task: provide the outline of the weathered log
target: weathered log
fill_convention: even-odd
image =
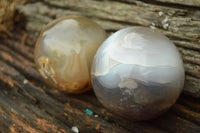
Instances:
[[[200,132],[200,100],[194,97],[200,97],[200,14],[200,0],[190,1],[172,0],[95,0],[34,0],[29,0],[26,5],[21,5],[16,8],[25,15],[27,19],[26,31],[17,31],[13,32],[13,38],[0,38],[0,132],[5,133],[11,132],[12,133],[28,132],[37,133],[49,132],[68,133],[74,133],[71,129],[74,126],[78,127],[80,133],[103,133],[107,132],[112,133],[128,133],[133,132],[138,133],[196,133]],[[47,23],[58,17],[72,14],[81,15],[89,17],[101,25],[109,34],[119,29],[130,26],[146,26],[151,28],[155,28],[169,37],[178,47],[183,56],[186,72],[186,82],[184,90],[185,94],[182,94],[178,101],[169,111],[158,118],[150,121],[142,122],[132,122],[119,117],[111,112],[101,105],[92,91],[78,95],[67,95],[47,85],[41,78],[35,67],[34,58],[33,54],[35,41],[38,34]],[[93,110],[95,115],[87,115],[85,109]]]
[[[132,26],[145,26],[156,29],[168,36],[178,47],[183,57],[185,67],[186,75],[184,90],[185,93],[191,95],[195,97],[200,97],[200,30],[200,9],[199,0],[183,2],[179,0],[170,0],[166,2],[162,0],[143,0],[139,1],[125,0],[114,0],[106,1],[100,0],[96,1],[90,0],[52,0],[50,1],[46,0],[40,1],[36,0],[32,0],[29,4],[23,5],[18,6],[18,10],[26,16],[28,21],[26,26],[28,31],[36,32],[36,33],[40,32],[43,27],[54,19],[62,16],[69,15],[73,14],[86,16],[92,19],[98,23],[106,30],[110,33],[125,27]]]
[[[200,6],[200,0],[190,0],[192,1],[184,0],[167,0],[169,1],[163,0],[156,0],[154,1],[163,2],[168,2],[169,6],[171,3],[171,5],[175,5],[179,6],[177,5],[184,7],[181,5],[187,5],[191,6],[191,8],[197,7]]]
[[[92,91],[78,95],[66,95],[50,87],[43,82],[35,69],[33,59],[33,48],[19,43],[14,40],[5,39],[1,39],[0,48],[0,87],[1,85],[0,94],[0,132],[36,132],[71,132],[71,126],[77,126],[81,132],[102,132],[116,133],[137,132],[148,133],[152,132],[159,133],[176,132],[185,133],[193,133],[200,132],[200,116],[199,114],[200,110],[199,101],[191,99],[191,97],[182,96],[172,108],[172,109],[157,119],[145,122],[134,122],[128,121],[117,116],[106,109],[99,103]],[[98,117],[90,116],[85,114],[85,109],[92,109]]]

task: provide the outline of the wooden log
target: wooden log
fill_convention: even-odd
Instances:
[[[176,133],[193,133],[200,132],[200,123],[199,119],[200,107],[199,105],[200,101],[191,99],[191,97],[182,96],[176,104],[172,108],[172,109],[157,119],[145,122],[132,122],[119,117],[106,109],[99,103],[92,91],[78,95],[66,95],[50,87],[43,82],[35,69],[33,59],[33,48],[19,43],[14,40],[5,39],[1,39],[0,48],[0,87],[1,85],[0,94],[0,132],[32,132],[36,133],[47,132],[61,132],[59,133],[72,132],[70,127],[77,126],[81,132],[100,132],[119,133],[138,132],[147,133],[151,132],[160,133],[165,133],[169,132]],[[90,116],[84,113],[86,108],[93,110],[98,117]]]
[[[162,0],[144,0],[140,1],[136,0],[132,1],[133,0],[100,0],[96,1],[90,0],[52,0],[50,1],[46,0],[40,1],[36,0],[32,0],[31,2],[25,5],[20,5],[17,9],[24,14],[27,18],[27,24],[26,26],[27,30],[36,33],[40,32],[45,25],[55,19],[59,17],[73,14],[80,15],[88,17],[92,19],[98,23],[109,33],[111,33],[122,28],[130,26],[144,26],[149,27],[155,29],[163,33],[171,39],[178,47],[183,57],[186,74],[185,84],[184,88],[184,92],[195,97],[200,97],[200,30],[200,9],[199,0],[195,1],[191,1],[185,2],[178,0],[168,0],[166,3]]]
[[[172,0],[95,0],[41,0],[29,0],[26,5],[21,5],[16,8],[27,17],[27,31],[17,31],[13,32],[13,38],[0,38],[0,132],[5,133],[11,132],[12,133],[28,132],[37,133],[49,132],[68,133],[75,133],[71,130],[74,125],[79,129],[80,133],[103,133],[107,132],[112,133],[129,133],[133,132],[138,133],[196,133],[200,132],[200,100],[195,97],[200,97],[200,59],[200,47],[199,43],[200,33],[200,11],[199,0],[192,1]],[[184,92],[174,106],[166,113],[154,120],[143,122],[133,122],[119,117],[103,107],[97,99],[92,91],[78,95],[66,95],[47,85],[41,78],[35,67],[33,56],[35,40],[42,28],[49,22],[58,17],[71,14],[82,15],[91,18],[102,26],[109,34],[119,29],[131,26],[146,26],[151,28],[155,28],[169,37],[178,47],[183,56],[186,72],[186,82]],[[92,110],[95,115],[87,115],[85,112],[86,108]],[[192,96],[184,95],[188,94]]]
[[[182,6],[183,5],[187,5],[191,6],[191,8],[200,6],[200,0],[190,0],[192,1],[184,0],[167,0],[169,1],[163,0],[156,0],[154,1],[163,2],[168,2],[168,4],[172,4]]]

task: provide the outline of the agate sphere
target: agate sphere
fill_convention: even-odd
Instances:
[[[106,34],[104,30],[96,23],[84,17],[78,16],[68,16],[60,19],[56,20],[48,25],[41,33],[36,43],[35,52],[35,62],[38,70],[41,75],[46,82],[50,85],[64,92],[69,93],[81,93],[86,91],[92,88],[91,83],[90,74],[91,64],[94,56],[98,48],[106,38]]]
[[[184,82],[184,69],[181,55],[173,43],[166,37],[162,34],[154,30],[142,27],[130,27],[118,31],[105,40],[98,50],[94,58],[91,73],[92,83],[96,96],[103,105],[112,111],[126,118],[136,121],[148,120],[158,116],[170,108],[176,101],[182,90]]]

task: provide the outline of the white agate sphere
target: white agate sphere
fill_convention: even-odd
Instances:
[[[158,116],[170,108],[177,100],[182,90],[184,82],[184,69],[182,59],[179,52],[173,43],[165,36],[157,31],[141,27],[130,27],[118,31],[112,35],[106,40],[104,42],[98,50],[94,58],[91,72],[92,82],[95,94],[101,103],[112,111],[122,116],[135,121],[149,120]]]

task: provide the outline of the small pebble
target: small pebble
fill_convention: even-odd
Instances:
[[[79,133],[79,129],[75,126],[74,125],[71,129],[73,132],[78,133]]]
[[[152,22],[152,26],[155,26],[155,24],[156,23]]]
[[[99,117],[97,116],[99,115],[94,115],[95,118]]]
[[[150,26],[151,29],[158,29],[154,26]]]
[[[169,19],[170,20],[168,16],[166,16],[164,20],[161,22],[163,26],[164,29],[168,29],[170,21],[169,23]]]
[[[152,23],[150,27],[152,29],[157,29],[155,26],[157,25],[153,22]]]
[[[23,82],[23,84],[27,84],[28,82],[29,81],[25,79]]]
[[[158,13],[160,17],[164,15],[165,14],[161,11]]]

